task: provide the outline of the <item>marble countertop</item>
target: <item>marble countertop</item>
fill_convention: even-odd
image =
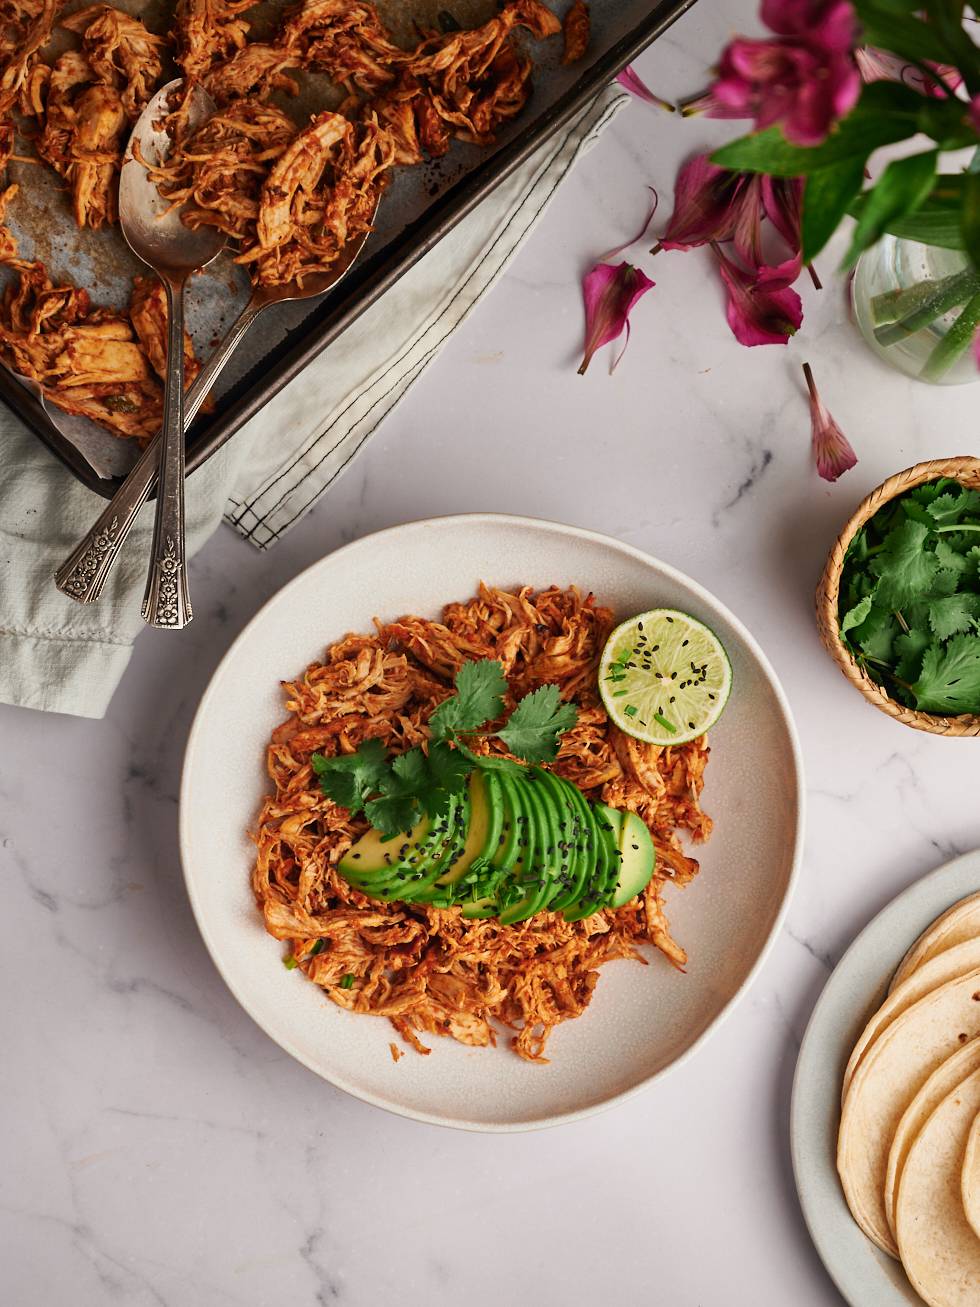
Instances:
[[[977,387],[931,389],[886,370],[855,335],[830,255],[820,261],[826,290],[804,289],[806,325],[788,348],[741,349],[728,332],[708,254],[662,255],[644,264],[659,283],[635,313],[632,345],[614,378],[599,356],[585,379],[575,376],[582,333],[578,278],[590,259],[636,229],[652,184],[668,198],[679,159],[730,131],[724,124],[672,120],[639,103],[629,107],[570,179],[512,269],[323,502],[273,551],[261,555],[223,527],[191,569],[197,619],[182,636],[145,632],[107,718],[101,723],[0,709],[0,859],[5,889],[0,1075],[4,1119],[0,1189],[0,1299],[8,1307],[71,1301],[77,1307],[207,1307],[405,1303],[674,1303],[681,1307],[830,1307],[841,1302],[807,1239],[794,1193],[787,1142],[790,1085],[800,1037],[821,985],[856,931],[899,890],[957,853],[980,845],[975,742],[933,738],[906,730],[864,705],[818,646],[810,597],[831,539],[863,494],[890,473],[926,456],[977,451]],[[689,572],[735,610],[770,654],[797,716],[808,772],[810,823],[803,877],[774,950],[741,1007],[690,1063],[629,1104],[584,1122],[528,1136],[469,1136],[394,1118],[338,1093],[281,1052],[240,1010],[212,966],[191,917],[176,853],[177,781],[189,721],[216,662],[258,605],[301,569],[339,544],[392,522],[477,508],[561,519],[616,535]],[[638,65],[652,87],[669,97],[693,90],[744,7],[733,1],[694,9]],[[800,363],[806,358],[862,460],[832,487],[813,472]]]

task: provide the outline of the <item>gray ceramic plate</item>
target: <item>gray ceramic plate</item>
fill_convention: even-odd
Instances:
[[[881,1003],[894,972],[908,947],[941,913],[962,898],[980,889],[980,854],[978,850],[962,856],[924,877],[896,898],[861,932],[834,970],[815,1007],[803,1041],[794,1080],[791,1117],[791,1145],[795,1178],[806,1224],[825,1266],[844,1297],[855,1307],[922,1307],[921,1300],[908,1283],[899,1263],[879,1251],[854,1223],[843,1196],[836,1170],[836,1145],[840,1114],[840,1090],[847,1059],[866,1022]]]
[[[754,976],[779,925],[799,860],[802,831],[801,767],[797,739],[784,696],[765,657],[741,623],[698,584],[627,545],[577,528],[482,513],[425,521],[386,530],[341,549],[310,568],[271,600],[230,648],[203,699],[188,742],[181,796],[181,847],[187,885],[204,941],[237,999],[274,1040],[318,1074],[368,1102],[426,1121],[487,1131],[525,1129],[580,1117],[636,1092],[695,1050]],[[647,967],[624,961],[606,966],[586,1014],[556,1030],[549,1044],[550,1066],[530,1065],[513,1054],[504,1035],[496,1049],[472,1049],[438,1037],[428,1058],[410,1052],[395,1065],[387,1048],[395,1033],[385,1020],[343,1012],[298,973],[282,967],[282,947],[266,934],[248,887],[253,850],[246,836],[266,789],[264,753],[271,731],[285,717],[280,679],[296,675],[345,632],[370,629],[375,615],[388,620],[409,612],[438,617],[444,603],[473,595],[481,579],[501,586],[575,584],[612,606],[619,618],[663,604],[687,610],[716,629],[733,662],[733,697],[714,731],[704,801],[717,826],[701,853],[702,873],[688,889],[667,894],[671,927],[691,956],[686,975],[654,956]]]

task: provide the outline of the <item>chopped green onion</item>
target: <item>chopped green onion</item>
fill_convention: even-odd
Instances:
[[[676,733],[676,727],[659,711],[654,714],[654,718],[663,728],[671,733]]]
[[[346,973],[342,978],[340,982],[340,987],[344,989],[349,989],[353,986],[355,978],[354,973]]]
[[[283,964],[287,970],[294,970],[298,965],[298,961],[295,955],[291,954],[283,958]]]
[[[636,706],[631,704],[626,706],[624,710],[625,714],[630,717],[633,717],[637,715],[638,710]]]
[[[325,946],[325,941],[322,939],[317,939],[309,950],[308,957],[311,958],[315,956],[321,952]]]

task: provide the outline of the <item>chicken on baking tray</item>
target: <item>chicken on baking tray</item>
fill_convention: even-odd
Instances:
[[[373,4],[356,0],[305,0],[279,10],[276,21],[255,40],[246,0],[177,0],[167,29],[150,30],[142,20],[108,3],[75,9],[52,0],[0,0],[0,170],[14,151],[51,168],[63,179],[78,228],[110,228],[118,222],[118,176],[131,127],[175,62],[188,84],[201,82],[219,106],[216,114],[193,133],[185,130],[179,101],[167,121],[174,144],[167,162],[152,171],[161,194],[182,208],[188,226],[215,225],[228,236],[232,255],[256,284],[281,285],[330,269],[346,243],[370,229],[380,195],[395,168],[442,156],[454,139],[489,147],[500,125],[520,112],[530,95],[533,61],[516,35],[522,30],[538,41],[561,33],[563,24],[541,0],[508,0],[482,25],[466,30],[444,13],[438,31],[416,26],[414,40],[397,42]],[[116,434],[146,442],[159,426],[166,308],[153,283],[138,279],[127,309],[95,308],[87,289],[54,284],[43,264],[22,259],[2,216],[15,201],[19,185],[7,185],[0,201],[0,261],[10,272],[0,305],[0,360],[39,384],[48,400],[69,413],[84,414]],[[288,111],[308,74],[339,87],[341,99],[298,122]],[[575,9],[575,49],[583,50],[583,9]],[[200,368],[187,341],[187,383]]]

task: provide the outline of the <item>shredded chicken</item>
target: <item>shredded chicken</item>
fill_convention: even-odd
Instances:
[[[61,0],[0,0],[0,116],[6,116],[17,102],[38,60],[39,52],[50,38]]]
[[[238,51],[245,47],[249,24],[239,16],[253,4],[255,0],[178,0],[176,12],[177,61],[186,76],[191,79],[203,79],[217,65],[229,59]]]
[[[613,620],[611,612],[573,589],[511,592],[483,587],[468,603],[447,605],[441,623],[411,616],[379,627],[375,635],[350,635],[328,648],[325,659],[285,686],[288,717],[274,732],[266,760],[275,791],[265,799],[254,836],[258,851],[251,883],[269,933],[288,944],[299,966],[336,1004],[354,1012],[388,1017],[405,1042],[423,1054],[429,1051],[419,1035],[447,1035],[473,1047],[495,1044],[498,1024],[511,1028],[514,1051],[530,1061],[543,1062],[548,1035],[561,1022],[579,1016],[589,1003],[602,964],[617,957],[645,961],[641,946],[653,945],[680,969],[687,954],[671,936],[662,903],[665,882],[688,883],[699,865],[681,850],[680,831],[705,841],[712,825],[699,806],[709,748],[704,737],[681,747],[660,749],[626,738],[609,722],[594,689],[598,661]],[[540,684],[555,683],[579,707],[579,723],[565,735],[554,770],[580,786],[589,797],[638,812],[651,830],[658,854],[657,873],[643,893],[619,910],[604,910],[573,924],[548,911],[508,927],[495,919],[467,920],[458,910],[376,901],[353,890],[336,870],[339,860],[367,826],[321,794],[310,764],[311,753],[348,753],[372,737],[399,753],[427,738],[427,717],[450,690],[453,673],[466,659],[499,658],[508,677],[510,704]]]
[[[65,19],[63,25],[80,37],[80,49],[64,53],[50,69],[38,64],[27,80],[21,96],[21,109],[38,117],[42,128],[36,142],[37,153],[71,185],[73,214],[78,226],[97,228],[118,221],[117,181],[128,131],[157,86],[162,74],[161,39],[148,32],[140,21],[101,3],[82,10]]]
[[[129,308],[129,316],[139,342],[153,370],[162,381],[166,376],[166,349],[168,326],[168,313],[166,295],[162,282],[157,277],[135,277]],[[185,389],[191,386],[200,370],[190,335],[184,331],[184,377]]]
[[[204,85],[218,105],[226,105],[232,100],[250,98],[263,100],[275,90],[295,95],[299,89],[296,80],[286,71],[297,66],[297,59],[290,49],[277,45],[250,43],[239,50],[230,58],[214,66],[204,78]]]
[[[392,41],[373,4],[352,2],[348,0],[305,0],[287,14],[283,25],[282,44],[298,56],[304,67],[327,74],[336,82],[352,86],[370,96],[394,80],[398,68],[409,56]]]
[[[589,6],[584,0],[574,0],[565,17],[563,25],[563,36],[564,46],[562,64],[570,64],[578,61],[584,56],[589,43],[591,31],[591,22]]]
[[[298,134],[289,119],[272,107],[248,99],[235,101],[184,141],[165,164],[150,171],[163,196],[185,206],[184,219],[190,226],[216,225],[239,245],[236,261],[251,266],[253,279],[260,284],[282,284],[330,269],[346,243],[369,228],[385,173],[395,160],[392,139],[372,115],[357,124],[326,110]]]

